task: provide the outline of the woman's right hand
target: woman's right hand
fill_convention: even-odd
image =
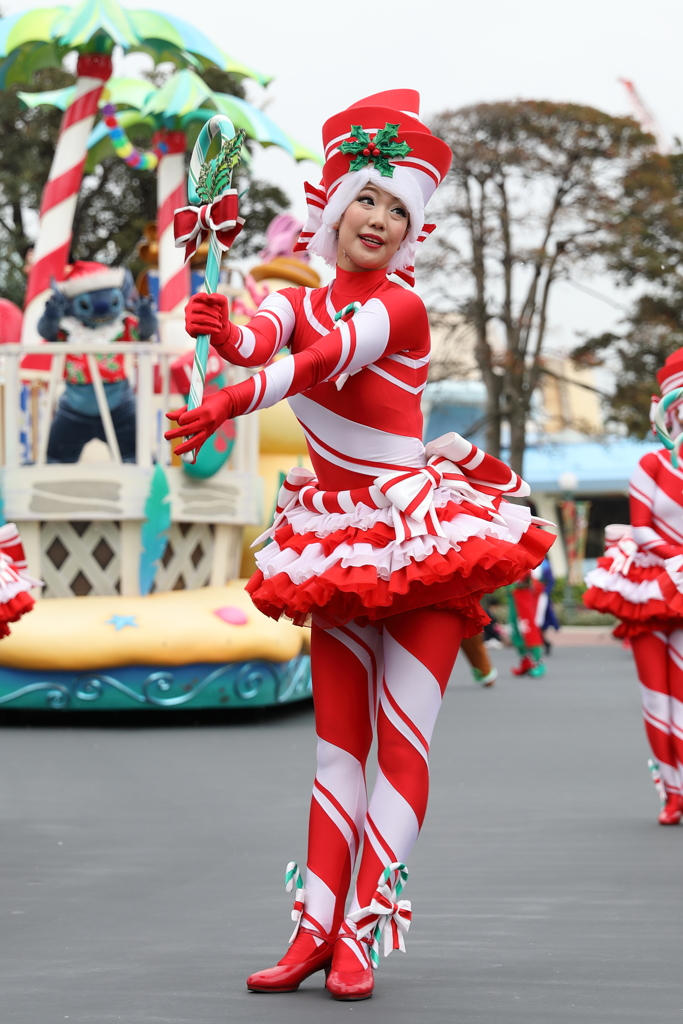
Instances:
[[[185,309],[186,332],[193,338],[203,334],[225,336],[229,333],[230,328],[228,298],[220,294],[197,293],[191,297]]]

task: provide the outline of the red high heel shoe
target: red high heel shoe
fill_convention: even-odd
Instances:
[[[326,987],[334,999],[342,1001],[357,1001],[371,998],[374,987],[374,972],[370,963],[367,943],[349,934],[339,935],[335,943],[331,969],[326,980]]]
[[[333,947],[327,935],[307,921],[303,925],[306,892],[301,874],[296,862],[290,862],[287,866],[285,877],[286,891],[295,893],[291,918],[296,923],[287,953],[275,966],[253,974],[247,980],[247,989],[256,992],[294,992],[304,980],[320,970],[329,971],[333,953]]]
[[[658,819],[659,824],[664,825],[678,825],[683,815],[683,797],[675,793],[671,792],[667,794],[667,801],[660,813]]]
[[[316,936],[311,931],[301,928],[288,951],[276,966],[254,973],[247,980],[247,987],[250,991],[267,993],[274,992],[282,993],[296,991],[304,980],[320,970],[329,972],[333,954],[333,946],[317,935],[320,944],[316,944]]]
[[[374,988],[373,964],[377,964],[379,938],[383,938],[385,957],[394,949],[400,949],[405,952],[404,933],[408,931],[412,915],[410,902],[398,899],[408,879],[408,870],[405,864],[396,861],[387,867],[379,877],[377,888],[368,906],[359,909],[351,913],[343,923],[334,947],[332,966],[326,982],[326,987],[334,999],[350,1001],[370,998]]]

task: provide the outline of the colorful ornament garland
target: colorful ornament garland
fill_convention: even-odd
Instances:
[[[151,151],[142,152],[133,146],[119,122],[115,105],[107,102],[102,108],[105,124],[108,130],[111,141],[116,153],[127,165],[140,170],[154,170],[157,166],[161,157],[168,151],[168,146],[162,142],[158,143]]]

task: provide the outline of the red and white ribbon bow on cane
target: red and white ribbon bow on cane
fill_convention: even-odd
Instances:
[[[291,914],[291,918],[295,923],[295,927],[288,944],[292,944],[298,933],[303,915],[305,896],[306,891],[303,883],[303,879],[296,862],[289,862],[286,869],[285,882],[286,892],[295,891],[295,898],[293,908]]]
[[[214,202],[200,206],[187,206],[176,210],[174,216],[174,226],[175,248],[185,248],[185,263],[189,260],[199,247],[208,238],[210,231],[214,231],[220,248],[225,252],[229,249],[242,228],[244,220],[238,216],[238,192],[232,188]]]
[[[398,899],[408,877],[408,869],[404,864],[396,862],[388,866],[379,878],[378,886],[368,906],[352,913],[348,916],[357,926],[356,937],[361,940],[372,933],[372,939],[369,955],[374,970],[379,966],[379,944],[382,937],[385,957],[396,948],[405,953],[404,935],[408,932],[412,919],[411,901]],[[396,879],[392,887],[391,878],[395,873]]]

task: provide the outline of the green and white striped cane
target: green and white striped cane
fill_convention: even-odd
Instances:
[[[683,444],[683,430],[674,441],[670,435],[665,422],[665,415],[670,406],[680,400],[683,395],[683,388],[676,388],[665,395],[655,408],[653,419],[653,424],[658,438],[669,451],[671,461],[674,468],[678,468],[681,457],[681,448]]]
[[[232,122],[226,115],[216,114],[204,125],[196,141],[190,161],[188,179],[188,196],[190,203],[197,205],[218,200],[232,188],[232,173],[239,160],[241,147],[246,133],[242,130],[236,133]],[[191,410],[201,405],[203,398],[210,342],[210,337],[207,333],[196,338],[194,357],[187,408]],[[210,247],[205,270],[204,289],[208,295],[217,291],[223,251],[216,236],[216,232],[210,231]],[[218,157],[207,163],[207,155],[213,140],[219,133],[222,145]],[[192,464],[196,461],[196,451],[181,454],[182,461]],[[221,167],[220,162],[222,156],[226,166]]]
[[[291,914],[291,918],[295,925],[292,935],[289,940],[290,946],[298,934],[303,914],[305,897],[306,891],[304,885],[303,878],[296,862],[289,862],[286,867],[285,880],[285,884],[286,892],[295,892],[294,905]]]

